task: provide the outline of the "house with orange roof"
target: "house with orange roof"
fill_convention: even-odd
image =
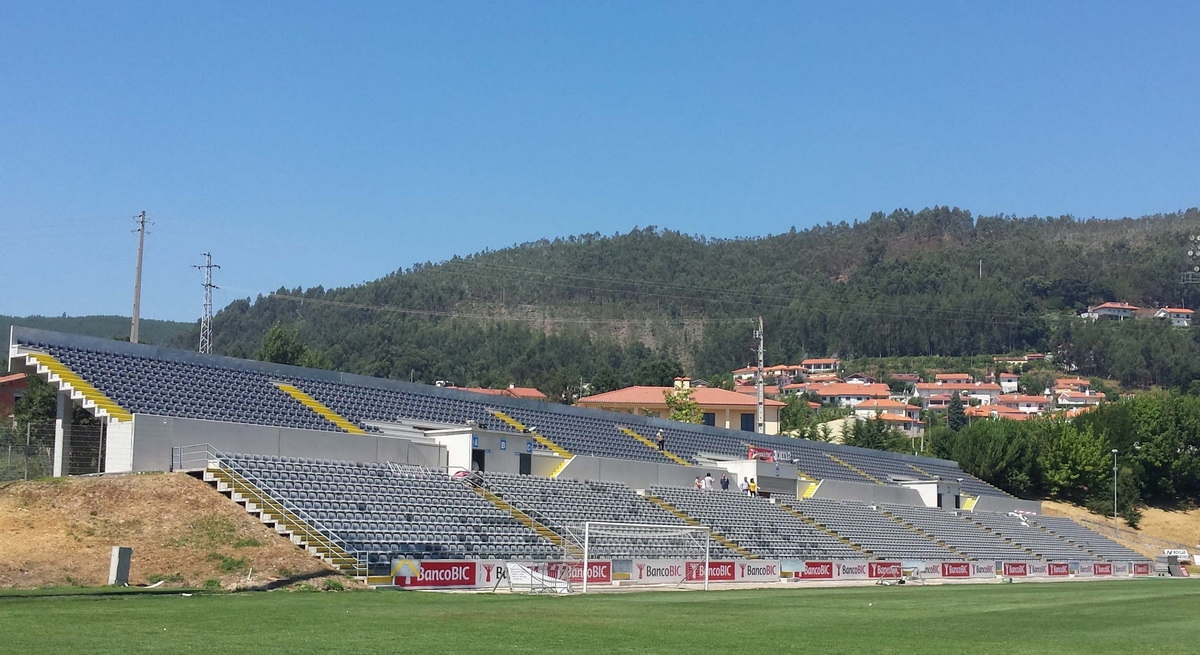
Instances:
[[[821,399],[824,404],[846,407],[854,407],[863,402],[873,400],[887,399],[890,395],[890,389],[887,385],[880,383],[869,384],[840,382],[814,383],[810,382],[803,385],[797,392],[804,393],[816,393]]]
[[[947,384],[970,384],[975,381],[971,375],[964,373],[940,373],[935,375],[935,381]]]
[[[1060,408],[1085,407],[1093,407],[1098,405],[1106,399],[1106,394],[1102,393],[1087,391],[1088,392],[1068,391],[1056,392],[1056,405]]]
[[[855,415],[865,419],[875,418],[887,414],[906,417],[915,419],[919,419],[921,408],[900,401],[889,399],[874,399],[861,402],[854,406]]]
[[[1084,393],[1090,392],[1090,380],[1082,378],[1060,378],[1055,380],[1055,385],[1054,387],[1056,391],[1074,391]]]
[[[468,387],[464,387],[463,390],[490,395],[495,395],[516,398],[520,398],[540,400],[548,400],[547,396],[538,389],[529,387],[518,387],[511,383],[507,388],[499,389]]]
[[[1106,302],[1099,305],[1089,307],[1087,311],[1081,314],[1081,318],[1086,318],[1094,321],[1099,319],[1118,320],[1130,319],[1134,317],[1134,313],[1140,309],[1136,306],[1122,302]]]
[[[988,375],[985,379],[986,382],[998,383],[1001,387],[1002,393],[1007,394],[1017,393],[1018,389],[1020,376],[1012,373],[1001,373],[998,375]]]
[[[1005,394],[998,397],[997,401],[994,405],[1000,408],[1005,408],[1014,410],[1028,414],[1040,414],[1044,412],[1050,404],[1050,400],[1042,396],[1017,394]]]
[[[1179,327],[1189,327],[1194,311],[1186,308],[1164,307],[1157,310],[1154,315],[1155,318],[1170,320],[1173,325]]]
[[[1003,392],[1000,384],[983,382],[961,383],[945,383],[940,381],[929,383],[919,383],[915,385],[917,395],[924,400],[935,395],[958,393],[966,396],[971,400],[976,400],[980,404],[991,404]]]
[[[16,402],[23,396],[27,386],[27,376],[23,373],[19,373],[10,375],[0,376],[0,418],[12,418]]]
[[[968,407],[963,411],[968,418],[979,419],[991,418],[989,419],[1025,420],[1037,415],[1001,405],[992,405],[984,406],[980,406]]]
[[[810,374],[805,377],[805,381],[809,383],[823,383],[842,382],[843,380],[835,373],[824,373],[822,374]]]
[[[809,358],[804,360],[799,364],[807,374],[835,372],[839,368],[840,362],[837,358]]]
[[[757,399],[747,394],[716,388],[691,386],[689,378],[678,378],[674,387],[635,386],[585,397],[578,400],[575,405],[644,416],[669,418],[670,413],[665,396],[679,389],[692,389],[691,398],[697,403],[702,414],[704,424],[729,429],[755,431]],[[779,411],[786,403],[770,399],[764,399],[764,429],[767,434],[779,434]]]
[[[890,426],[899,430],[908,437],[920,437],[924,432],[924,423],[917,418],[907,416],[887,413],[889,414],[880,414],[877,418]]]

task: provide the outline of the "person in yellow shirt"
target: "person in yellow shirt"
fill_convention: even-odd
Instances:
[[[749,495],[752,497],[757,496],[758,492],[758,488],[755,479],[751,478],[749,482]]]

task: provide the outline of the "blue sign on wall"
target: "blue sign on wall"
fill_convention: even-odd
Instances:
[[[472,447],[476,449],[479,445],[479,437],[476,435],[472,435]]]
[[[505,438],[501,438],[500,441],[500,450],[502,451],[506,450],[506,448],[507,442]]]
[[[526,445],[526,449],[527,453],[532,453],[533,447],[533,442],[531,441],[527,441]]]

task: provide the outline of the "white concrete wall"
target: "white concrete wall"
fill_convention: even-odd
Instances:
[[[445,449],[438,446],[414,443],[406,439],[376,435],[357,435],[337,432],[315,431],[157,416],[140,414],[134,416],[132,428],[132,462],[128,470],[137,472],[170,470],[172,447],[208,443],[219,451],[275,456],[354,461],[408,463],[445,468]]]
[[[853,500],[871,503],[890,503],[920,506],[925,505],[919,493],[915,490],[897,486],[888,486],[827,479],[822,481],[814,497],[822,499],[841,500]]]

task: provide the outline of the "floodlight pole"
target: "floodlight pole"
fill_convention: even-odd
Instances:
[[[583,567],[582,593],[587,593],[588,583],[588,566],[590,539],[589,540],[590,522],[585,522],[583,558],[584,558]],[[568,572],[568,582],[570,575]]]
[[[1118,536],[1119,530],[1119,524],[1117,502],[1117,475],[1118,471],[1117,462],[1118,449],[1112,449],[1113,459],[1113,503],[1114,525],[1114,537]]]

